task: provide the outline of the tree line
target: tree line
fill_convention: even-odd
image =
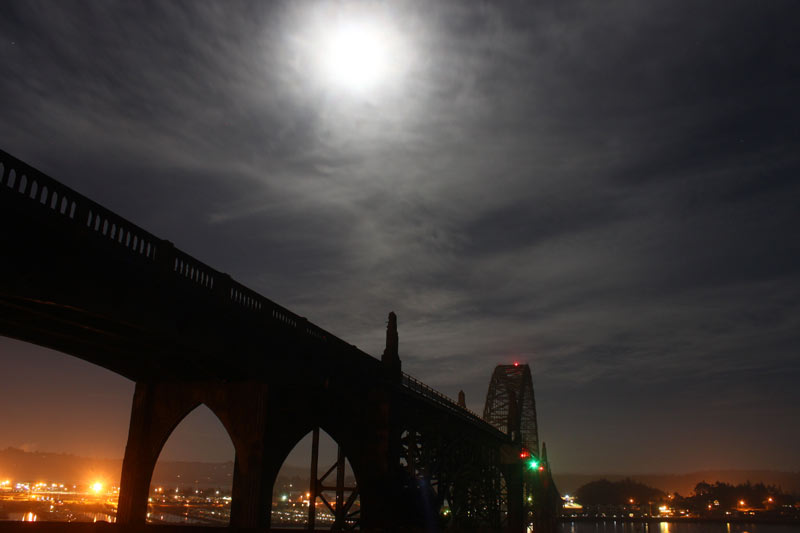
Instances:
[[[798,500],[797,496],[784,493],[780,487],[761,483],[753,484],[749,482],[736,485],[721,482],[709,483],[704,480],[695,486],[692,494],[684,497],[677,493],[668,494],[660,490],[632,480],[628,479],[613,482],[605,479],[601,479],[584,484],[576,492],[577,500],[585,506],[602,505],[624,505],[652,503],[668,503],[672,506],[679,506],[686,509],[699,511],[711,508],[724,510],[750,508],[755,509],[769,509],[793,504]]]

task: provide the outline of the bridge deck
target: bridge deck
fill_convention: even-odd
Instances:
[[[58,219],[58,227],[65,231],[93,235],[116,248],[117,253],[126,254],[128,260],[143,266],[156,266],[166,271],[175,281],[188,282],[194,292],[212,295],[275,330],[282,330],[292,338],[305,338],[317,345],[321,343],[334,351],[371,364],[378,362],[373,357],[325,330],[209,266],[99,204],[0,149],[0,197],[5,205],[13,205],[27,212],[35,212],[34,217]],[[404,374],[401,381],[402,390],[435,408],[442,410],[501,440],[507,440],[506,435],[474,413],[459,406],[456,402],[411,376]],[[6,219],[4,227],[11,228],[15,221]]]

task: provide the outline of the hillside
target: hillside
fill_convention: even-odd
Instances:
[[[697,482],[706,481],[712,483],[718,481],[733,484],[745,483],[749,481],[755,483],[762,482],[768,485],[775,485],[781,487],[784,492],[800,494],[800,472],[786,472],[766,470],[710,470],[679,474],[634,474],[630,475],[616,474],[564,474],[554,473],[554,478],[559,491],[563,494],[573,492],[579,487],[589,482],[603,478],[613,482],[628,478],[668,493],[677,492],[684,496],[691,494]]]

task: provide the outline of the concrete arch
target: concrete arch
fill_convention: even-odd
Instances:
[[[291,387],[282,387],[279,383],[274,383],[271,390],[269,438],[274,444],[271,456],[281,465],[288,455],[303,438],[317,426],[343,448],[354,468],[363,468],[360,451],[366,416],[365,411],[370,409],[361,395],[341,395],[338,390],[331,390],[325,387],[300,395]]]
[[[323,514],[337,514],[334,509],[341,511],[342,524],[347,523],[352,505],[359,500],[358,489],[363,474],[351,459],[353,451],[349,445],[336,438],[323,426],[312,425],[305,434],[299,435],[302,431],[296,432],[291,439],[287,439],[281,454],[276,457],[276,464],[280,465],[277,469],[272,483],[274,492],[278,480],[277,476],[292,454],[308,437],[312,437],[311,447],[309,456],[302,463],[307,471],[314,476],[307,487],[299,487],[300,492],[311,492],[315,505],[320,505],[316,510],[316,521],[322,519]],[[327,440],[339,449],[333,457],[323,458],[320,450],[326,447],[322,441]],[[275,509],[270,509],[270,527],[278,527],[283,526],[275,520]],[[319,497],[322,502],[334,506],[331,510],[321,506]],[[321,445],[315,456],[314,441]],[[349,476],[353,477],[356,484],[346,482]],[[303,513],[304,523],[307,518],[308,508]],[[336,505],[337,501],[341,504],[341,508]],[[356,508],[360,510],[360,503]]]
[[[307,428],[298,436],[297,432],[293,432],[291,440],[286,440],[281,453],[275,456],[276,463],[279,463],[279,470],[293,450],[297,447],[304,438],[311,434],[315,427],[319,427],[320,431],[325,433],[335,443],[342,448],[345,456],[352,468],[357,481],[361,478],[362,465],[357,466],[354,464],[352,447],[346,439],[343,439],[341,435],[337,439],[336,431],[330,431],[333,429],[326,425],[316,425],[312,423],[303,425]],[[292,442],[289,447],[287,443]],[[273,479],[273,485],[275,480]]]
[[[254,525],[268,495],[262,493],[262,475],[265,408],[265,385],[252,383],[193,382],[189,383],[140,383],[136,385],[131,415],[131,420],[122,473],[118,514],[118,523],[130,525],[143,525],[146,519],[147,501],[153,470],[163,447],[174,430],[184,418],[202,403],[213,412],[225,429],[236,451],[231,512],[231,526]]]
[[[386,486],[376,484],[374,478],[382,475],[380,467],[376,467],[375,443],[371,441],[377,433],[370,425],[369,415],[378,407],[375,403],[369,402],[365,394],[341,395],[335,385],[322,385],[299,395],[296,389],[273,383],[270,396],[269,423],[266,431],[265,468],[264,482],[270,492],[269,518],[272,513],[272,492],[281,468],[292,451],[316,427],[327,433],[334,442],[340,446],[358,483],[362,510],[368,507],[379,516],[384,516],[383,510],[370,503],[376,500],[381,504],[386,492]],[[320,465],[320,470],[330,465]]]
[[[168,434],[154,463],[153,473],[151,475],[150,487],[148,493],[152,494],[154,489],[158,486],[166,487],[170,486],[170,482],[163,478],[157,482],[156,476],[159,469],[159,465],[171,460],[164,456],[170,452],[183,454],[187,448],[184,441],[184,446],[180,446],[176,449],[176,438],[180,434],[185,437],[189,428],[187,422],[190,418],[205,414],[210,413],[212,420],[208,421],[213,425],[218,435],[227,440],[228,452],[226,460],[233,460],[235,451],[229,429],[222,423],[222,419],[205,402],[201,402],[187,413],[175,426]],[[174,506],[176,502],[173,501],[173,494],[165,494],[162,487],[161,492],[168,500],[160,502],[166,506],[158,510],[162,513],[166,512],[169,513],[175,511]],[[230,491],[232,479],[228,478],[227,482],[221,481],[214,484],[219,488],[226,488]],[[197,423],[189,434],[197,437]],[[224,523],[218,525],[229,525],[229,516]],[[180,479],[184,484],[192,480]],[[195,461],[199,459],[177,459],[182,460]],[[154,519],[152,512],[149,516],[150,521]],[[203,488],[210,488],[209,484]],[[178,489],[177,485],[173,488]],[[156,511],[155,507],[152,511]]]

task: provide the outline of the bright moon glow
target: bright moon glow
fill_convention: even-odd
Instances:
[[[309,41],[317,66],[317,72],[326,87],[337,87],[358,93],[371,93],[381,86],[396,82],[401,75],[408,58],[408,52],[400,36],[388,19],[378,16],[371,16],[367,13],[360,14],[349,12],[309,27],[313,38]]]
[[[323,51],[325,58],[325,67],[331,80],[337,80],[358,89],[368,88],[374,85],[384,77],[389,58],[385,40],[377,28],[367,26],[362,23],[353,23],[339,27],[329,37],[327,49]]]

